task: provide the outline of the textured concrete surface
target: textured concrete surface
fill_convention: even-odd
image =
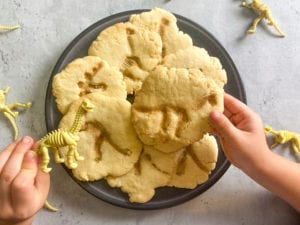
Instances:
[[[46,90],[51,71],[63,50],[80,32],[95,22],[110,15],[128,10],[161,7],[191,19],[206,28],[221,42],[231,56],[241,75],[246,91],[249,106],[262,116],[264,123],[271,125],[277,129],[288,129],[300,133],[300,105],[299,94],[300,80],[299,76],[300,66],[299,62],[300,56],[300,2],[295,0],[285,1],[265,0],[272,10],[275,19],[280,27],[287,34],[287,38],[278,38],[274,29],[266,25],[266,20],[258,26],[257,33],[247,37],[245,33],[255,15],[246,9],[239,7],[241,1],[235,0],[173,0],[169,1],[159,0],[91,0],[87,1],[69,0],[46,0],[42,1],[28,0],[0,0],[0,24],[10,25],[19,24],[23,27],[17,31],[0,33],[0,89],[8,85],[12,88],[8,96],[8,102],[23,101],[34,101],[33,108],[26,112],[21,113],[17,121],[21,135],[30,135],[39,140],[46,132],[44,109]],[[49,200],[61,210],[55,214],[42,209],[34,220],[34,225],[62,224],[66,225],[77,224],[106,224],[110,225],[125,224],[190,224],[240,224],[248,225],[257,224],[299,224],[300,217],[290,206],[254,182],[232,165],[226,173],[213,187],[193,200],[169,209],[150,211],[138,211],[124,209],[107,204],[89,194],[79,187],[68,175],[60,165],[53,165],[52,180]],[[5,119],[0,115],[0,150],[12,141],[12,129]],[[296,160],[287,144],[274,150],[292,160]]]

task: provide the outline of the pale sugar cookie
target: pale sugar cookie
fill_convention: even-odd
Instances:
[[[93,111],[87,114],[82,117],[82,125],[78,134],[80,138],[77,149],[78,149],[79,154],[85,158],[83,161],[78,162],[78,167],[73,169],[73,173],[76,178],[80,180],[89,181],[98,180],[109,175],[118,176],[122,175],[130,171],[139,158],[142,149],[142,145],[137,136],[131,124],[131,106],[129,102],[124,99],[108,97],[98,93],[93,93],[85,96],[95,107]],[[81,98],[72,104],[69,110],[65,115],[60,122],[59,127],[68,129],[70,127],[74,118],[76,111],[82,100]]]
[[[88,54],[100,57],[105,60],[111,65],[119,69],[123,74],[128,93],[131,94],[141,86],[142,82],[148,74],[148,72],[155,68],[161,61],[162,55],[162,42],[160,36],[155,32],[147,30],[139,29],[134,25],[128,22],[124,23],[118,23],[109,27],[102,31],[89,47]]]
[[[108,96],[117,97],[125,100],[127,95],[125,83],[124,83],[122,74],[116,69],[111,67],[107,62],[102,59],[98,57],[92,56],[87,56],[85,57],[76,59],[70,63],[59,73],[54,76],[52,84],[52,92],[55,97],[56,102],[59,110],[62,114],[66,113],[69,107],[72,102],[87,94],[97,92]]]
[[[124,175],[119,177],[113,177],[111,176],[107,177],[108,184],[112,187],[116,187],[121,188],[122,192],[128,193],[130,202],[144,203],[150,200],[154,196],[156,187],[166,186],[170,179],[170,175],[163,172],[154,167],[150,160],[148,156],[143,153],[139,161],[131,171]]]
[[[179,30],[176,17],[171,13],[165,10],[159,8],[155,8],[150,11],[132,15],[129,19],[129,21],[140,29],[152,31],[157,33],[161,36],[163,48],[163,57],[169,54],[177,52],[178,50],[187,48],[193,45],[191,37],[187,34],[186,34]]]
[[[227,77],[226,72],[223,68],[218,58],[214,57],[211,57],[205,49],[194,46],[188,48],[177,51],[176,53],[167,55],[163,60],[162,66],[163,65],[170,68],[174,67],[178,68],[195,69],[200,69],[206,77],[213,79],[222,89],[227,82]]]

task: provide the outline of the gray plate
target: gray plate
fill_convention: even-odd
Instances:
[[[231,166],[220,147],[216,168],[210,175],[208,181],[192,190],[166,187],[158,188],[154,197],[149,202],[141,204],[133,203],[129,203],[127,195],[116,188],[112,188],[103,180],[95,182],[80,182],[73,177],[71,171],[65,167],[66,170],[74,180],[77,183],[84,189],[93,195],[102,200],[111,204],[127,208],[136,209],[159,209],[174,206],[196,197],[205,191],[218,181],[226,171]],[[99,21],[89,27],[76,37],[68,46],[62,54],[52,72],[49,82],[47,90],[45,109],[46,113],[46,123],[48,132],[57,128],[61,116],[56,107],[55,100],[52,94],[52,80],[54,75],[59,72],[69,63],[76,58],[86,56],[88,48],[91,43],[102,30],[116,23],[120,22],[127,21],[130,15],[149,10],[135,10],[133,11],[128,11],[113,15]],[[246,103],[246,97],[241,79],[237,70],[232,60],[226,51],[218,41],[207,31],[199,25],[190,20],[179,15],[175,15],[178,21],[178,27],[184,32],[190,35],[193,39],[194,45],[205,48],[211,56],[215,56],[219,58],[223,66],[227,72],[228,79],[228,83],[225,88],[225,91],[236,97]]]

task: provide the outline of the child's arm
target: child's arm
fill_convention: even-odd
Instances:
[[[224,101],[225,109],[223,114],[219,112],[212,112],[210,116],[212,125],[216,134],[220,139],[222,147],[229,161],[243,171],[257,182],[292,205],[300,213],[300,164],[288,160],[270,151],[269,147],[267,145],[262,122],[259,116],[243,103],[228,94],[225,94]]]
[[[49,175],[40,171],[38,164],[37,156],[34,151],[29,150],[33,148],[33,140],[29,137],[24,137],[24,138],[11,144],[0,152],[0,225],[29,225],[32,223],[35,213],[44,205],[49,189],[49,184],[50,180]]]

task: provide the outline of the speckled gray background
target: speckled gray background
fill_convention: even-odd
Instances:
[[[17,121],[21,135],[30,135],[37,139],[41,138],[46,132],[44,110],[46,90],[51,71],[63,50],[80,32],[95,22],[110,15],[128,10],[161,7],[188,18],[200,24],[214,35],[228,51],[240,73],[245,87],[249,106],[261,115],[265,124],[271,125],[277,129],[288,129],[300,133],[300,102],[299,97],[300,77],[300,40],[300,2],[296,0],[282,1],[264,0],[271,8],[275,19],[280,27],[287,34],[287,38],[277,38],[275,30],[264,22],[258,26],[257,33],[251,36],[245,36],[245,32],[255,15],[249,10],[239,7],[241,0],[173,0],[169,1],[157,0],[91,0],[87,1],[69,0],[46,0],[42,1],[28,0],[0,0],[0,24],[10,25],[19,24],[23,27],[17,31],[0,33],[0,89],[8,85],[12,88],[7,100],[9,102],[22,101],[20,102],[33,101],[33,108],[20,114]],[[62,224],[66,225],[77,224],[131,224],[145,225],[150,224],[219,224],[257,224],[299,224],[300,216],[284,202],[254,182],[233,166],[227,172],[214,186],[200,196],[184,204],[164,210],[148,211],[127,210],[110,205],[95,198],[80,188],[67,174],[60,165],[53,165],[51,189],[49,200],[61,210],[55,214],[42,209],[34,220],[34,225]],[[12,140],[12,129],[4,118],[0,115],[0,150]],[[296,160],[286,144],[274,150],[292,160]]]

